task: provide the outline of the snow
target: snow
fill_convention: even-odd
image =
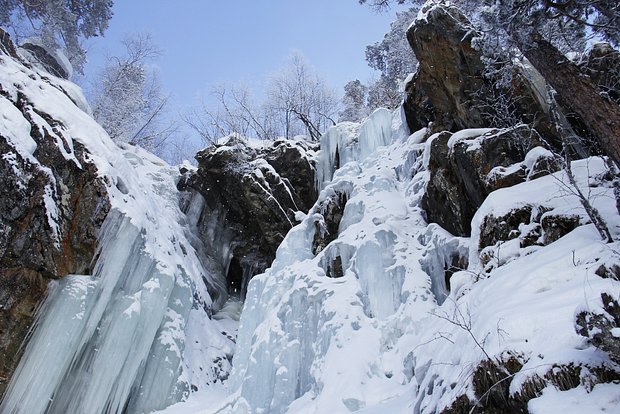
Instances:
[[[178,207],[182,196],[176,188],[179,171],[148,152],[129,145],[118,147],[84,109],[88,109],[78,88],[35,69],[30,69],[6,56],[0,56],[0,83],[4,92],[0,99],[0,133],[14,150],[6,155],[14,169],[19,168],[18,157],[42,170],[49,178],[43,197],[51,231],[58,237],[59,203],[54,174],[35,158],[37,146],[30,133],[33,127],[50,135],[67,161],[82,167],[73,153],[74,143],[79,142],[87,150],[87,159],[94,163],[100,176],[105,177],[111,209],[102,227],[93,273],[89,276],[68,276],[51,285],[49,294],[37,316],[34,330],[0,407],[0,411],[17,413],[114,412],[145,412],[163,408],[188,396],[192,384],[208,384],[228,375],[229,365],[223,364],[219,371],[202,372],[199,367],[212,365],[217,358],[227,361],[232,355],[235,321],[209,319],[214,305],[210,291],[225,298],[222,275],[207,271],[205,258],[194,247],[193,224]],[[199,356],[186,345],[192,341],[212,350],[207,357]],[[19,93],[24,106],[23,113],[16,106]],[[57,124],[51,125],[45,119],[57,120]]]
[[[399,171],[410,170],[423,144],[407,142],[408,135],[400,129],[400,112],[380,111],[358,128],[353,123],[332,131],[349,162],[325,185],[318,202],[299,225],[291,230],[278,250],[271,269],[251,280],[240,323],[233,373],[228,383],[231,398],[218,405],[234,412],[259,412],[258,407],[268,407],[265,412],[284,413],[290,404],[289,412],[306,412],[309,405],[315,411],[362,409],[370,405],[391,406],[384,401],[402,401],[409,391],[399,358],[384,352],[393,347],[399,332],[408,321],[424,316],[433,304],[430,278],[416,266],[410,266],[416,246],[421,250],[426,250],[406,228],[426,227],[420,211],[410,212],[404,199],[399,197],[408,183],[399,181]],[[338,239],[315,257],[311,252],[315,221],[321,214],[321,201],[341,191],[347,192],[348,199],[340,226]],[[339,279],[325,278],[326,267],[337,256],[341,257],[345,276]],[[403,317],[402,301],[416,304],[417,316]],[[362,131],[373,131],[387,135],[377,141]],[[392,149],[386,149],[384,143],[397,142]],[[347,138],[343,130],[356,135]],[[416,270],[422,277],[415,281]]]
[[[496,129],[488,128],[480,128],[476,129],[465,129],[457,132],[452,135],[449,140],[447,145],[451,152],[456,143],[463,141],[467,141],[468,147],[468,151],[476,149],[479,145],[480,140],[485,138],[485,136],[489,136],[493,133],[498,131]]]
[[[286,235],[270,268],[250,281],[245,304],[225,294],[224,267],[230,257],[231,244],[219,209],[204,215],[205,200],[198,194],[179,194],[176,188],[179,172],[156,157],[130,145],[116,146],[99,126],[50,80],[4,57],[0,66],[0,82],[7,91],[0,99],[0,132],[11,142],[14,168],[18,156],[36,165],[36,143],[30,139],[30,124],[13,105],[19,89],[35,107],[63,123],[57,141],[82,142],[101,175],[106,176],[112,209],[103,227],[93,275],[73,275],[53,282],[0,411],[23,413],[105,412],[230,413],[437,413],[463,395],[476,402],[474,374],[482,361],[514,358],[524,365],[505,381],[512,396],[525,385],[563,366],[581,367],[578,387],[560,392],[550,384],[528,406],[532,413],[571,412],[617,412],[618,384],[591,384],[590,368],[618,369],[606,353],[595,348],[575,331],[575,316],[583,310],[601,311],[601,293],[620,296],[620,282],[595,275],[600,264],[618,264],[619,242],[603,243],[562,171],[490,193],[473,218],[471,238],[455,237],[438,225],[427,223],[420,203],[429,174],[427,170],[431,138],[425,129],[409,135],[402,111],[376,110],[363,124],[341,123],[324,134],[317,157],[318,201],[307,214],[296,213],[297,224]],[[481,227],[488,216],[501,217],[524,207],[532,208],[532,216],[577,216],[580,226],[552,243],[521,247],[522,236],[538,223],[521,223],[516,238],[481,249]],[[614,237],[618,240],[620,224],[612,188],[603,180],[606,164],[596,157],[571,163],[578,186],[606,220]],[[312,249],[317,229],[325,235],[327,201],[346,199],[335,239],[318,252]],[[451,135],[451,145],[465,140],[471,146],[498,130],[463,130]],[[248,166],[247,172],[266,189],[271,171],[259,161]],[[537,158],[549,155],[542,149],[533,149],[522,165],[529,170]],[[58,200],[50,192],[48,212],[53,220]],[[208,240],[196,240],[196,226],[201,225]],[[493,253],[493,266],[483,266],[480,258]],[[228,143],[218,150],[233,151]],[[260,146],[261,142],[238,145]]]
[[[395,412],[436,413],[451,405],[462,394],[475,401],[472,374],[487,355],[498,360],[514,355],[525,365],[510,380],[510,392],[515,393],[536,376],[543,377],[552,367],[573,364],[585,367],[613,366],[606,355],[592,347],[575,330],[575,314],[581,309],[592,309],[606,290],[620,295],[619,282],[594,275],[601,262],[612,261],[618,244],[603,244],[561,172],[491,193],[472,222],[472,238],[456,238],[436,224],[426,224],[419,202],[428,173],[425,169],[430,141],[425,130],[409,135],[392,126],[399,113],[390,114],[379,112],[369,118],[370,125],[340,124],[325,135],[318,157],[321,192],[317,203],[286,236],[270,269],[251,280],[241,318],[232,374],[224,389],[203,391],[163,413],[294,413],[345,412],[372,413]],[[578,215],[583,225],[549,245],[522,248],[511,240],[498,246],[504,259],[489,270],[480,268],[480,225],[487,215],[501,216],[525,205],[544,208],[544,215]],[[611,189],[596,180],[606,169],[598,157],[572,163],[578,184],[608,221],[616,236],[620,225]],[[336,239],[315,255],[311,250],[315,231],[325,225],[324,202],[345,193],[346,203]],[[617,385],[600,384],[589,394],[583,384],[571,392],[580,396],[582,407],[602,407],[613,412],[617,398]],[[456,134],[455,140],[478,140],[490,130],[467,130]],[[540,401],[532,399],[531,410],[554,406],[551,391],[546,390]],[[328,278],[327,274],[337,257],[342,264],[343,278]],[[547,152],[538,148],[527,155],[525,167]],[[457,263],[450,278],[448,287],[445,270]],[[340,159],[340,169],[333,166],[337,146]],[[381,136],[365,137],[363,131],[373,131]],[[209,401],[209,407],[197,407],[198,401]],[[525,233],[532,224],[523,224],[521,230]]]
[[[549,414],[561,412],[570,413],[607,414],[620,411],[620,395],[617,384],[597,384],[589,393],[584,389],[580,387],[565,391],[561,391],[550,387],[545,389],[542,396],[531,400],[528,405],[528,409],[531,414]]]
[[[538,146],[528,151],[528,152],[523,163],[529,171],[531,170],[537,160],[544,158],[553,159],[554,155],[549,150],[539,146]]]
[[[205,390],[165,412],[277,413],[352,412],[368,413],[397,412],[432,413],[446,407],[462,393],[474,397],[470,374],[486,354],[501,356],[510,351],[529,359],[510,384],[514,393],[535,374],[542,375],[553,365],[573,363],[597,366],[608,363],[600,352],[583,346],[584,340],[574,331],[574,315],[579,303],[591,303],[610,286],[618,291],[617,283],[594,276],[594,264],[611,253],[591,225],[583,226],[548,247],[523,252],[516,246],[514,258],[484,275],[478,265],[478,232],[470,239],[454,237],[435,224],[427,225],[418,204],[427,174],[424,168],[426,130],[408,136],[394,132],[364,158],[360,143],[363,125],[341,124],[329,133],[331,142],[323,144],[319,158],[325,164],[318,203],[286,237],[271,268],[251,281],[242,315],[232,375],[225,388]],[[472,223],[476,229],[486,214],[501,215],[527,203],[546,206],[555,214],[579,214],[587,222],[580,205],[566,186],[561,172],[491,194]],[[336,239],[315,256],[311,251],[316,222],[323,220],[322,201],[344,192],[348,197]],[[586,189],[614,228],[619,225],[608,188],[593,186]],[[604,163],[594,158],[572,164],[579,183],[584,186],[604,170]],[[455,257],[464,259],[466,268],[454,273],[447,288],[443,272]],[[337,256],[341,259],[344,276],[338,279],[326,278],[327,267]],[[374,131],[393,131],[390,118],[382,114],[366,122],[384,122],[383,126],[372,125]],[[325,159],[335,160],[334,143],[338,145],[342,168],[332,171]],[[480,136],[481,130],[461,132],[462,140]],[[599,394],[582,393],[584,401],[595,402]],[[537,149],[530,157],[546,155]],[[471,338],[481,338],[482,349]],[[613,406],[608,398],[602,407]],[[433,388],[433,393],[416,392]]]
[[[547,210],[541,217],[552,215],[579,216],[583,223],[588,221],[587,214],[579,202],[576,192],[571,187],[564,171],[562,171],[508,188],[498,190],[489,195],[472,220],[472,245],[479,246],[480,230],[484,218],[491,214],[497,217],[503,216],[519,208],[526,206],[542,206]],[[591,178],[604,173],[607,168],[603,160],[599,158],[590,158],[584,160],[574,161],[571,166],[578,185],[584,193],[588,195],[592,203],[607,219],[610,230],[617,234],[620,228],[620,222],[616,212],[614,198],[609,188],[590,183]],[[472,250],[470,255],[469,262],[473,269],[478,270],[479,258],[476,250]]]
[[[16,107],[5,97],[0,95],[0,115],[2,122],[0,122],[0,134],[8,139],[10,143],[23,158],[30,159],[37,147],[36,142],[30,136],[30,132],[31,126]]]

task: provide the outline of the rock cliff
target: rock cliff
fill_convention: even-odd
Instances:
[[[227,235],[223,236],[228,246],[227,251],[220,259],[227,277],[229,292],[243,297],[249,279],[254,275],[263,272],[273,261],[276,250],[286,234],[297,222],[296,213],[308,211],[317,196],[315,185],[315,166],[312,158],[317,146],[306,141],[278,140],[271,142],[254,142],[232,135],[225,142],[208,147],[197,154],[198,168],[195,172],[187,174],[179,185],[179,189],[196,191],[205,199],[205,206],[199,226],[200,237],[209,245],[213,245],[213,219],[219,223],[218,228],[225,229]],[[216,240],[223,240],[220,235]]]
[[[550,143],[559,144],[558,133],[549,118],[549,110],[544,82],[534,70],[525,65],[512,67],[509,74],[504,75],[508,80],[486,74],[481,52],[474,46],[476,38],[480,35],[464,14],[454,6],[438,6],[427,2],[407,32],[407,38],[419,62],[417,71],[405,87],[404,108],[410,130],[414,131],[430,125],[433,132],[448,131],[455,132],[461,129],[487,127],[508,127],[520,122],[530,125]]]
[[[17,115],[20,125],[10,125],[10,119],[4,118],[0,127],[0,180],[2,184],[0,188],[0,395],[16,365],[23,350],[21,346],[32,324],[34,313],[45,297],[49,280],[59,278],[69,274],[90,274],[100,228],[110,207],[104,178],[99,176],[87,150],[81,144],[68,141],[64,136],[67,127],[30,101],[24,93],[11,94],[4,87],[5,78],[0,83],[0,103],[3,114]],[[10,58],[21,59],[5,33],[0,31],[0,61]],[[27,130],[30,138],[28,146],[21,145],[14,135],[16,129]],[[56,86],[42,74],[40,80]],[[66,93],[69,99],[77,98]]]
[[[69,83],[42,72],[26,60],[0,31],[0,264],[0,391],[11,381],[0,411],[27,413],[103,412],[138,413],[162,409],[197,392],[199,410],[217,406],[220,413],[383,412],[446,413],[555,412],[558,401],[568,399],[585,412],[590,406],[615,407],[620,376],[619,241],[620,219],[613,200],[612,174],[601,156],[571,162],[572,180],[557,153],[557,138],[535,76],[527,67],[518,68],[504,93],[520,98],[512,110],[514,124],[499,128],[485,103],[492,99],[493,82],[484,77],[480,54],[471,46],[476,33],[460,11],[448,5],[425,8],[407,34],[421,65],[407,87],[407,99],[401,111],[377,110],[362,123],[342,123],[329,130],[317,145],[300,140],[251,141],[234,135],[197,153],[198,167],[172,167],[137,147],[116,145],[92,120],[78,91]],[[613,99],[616,80],[601,75],[617,64],[617,54],[600,45],[581,66]],[[581,191],[608,222],[615,242],[602,241],[578,197]],[[15,375],[14,370],[37,308],[38,319]]]

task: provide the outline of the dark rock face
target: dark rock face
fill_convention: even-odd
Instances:
[[[565,215],[549,214],[542,217],[540,224],[543,231],[543,244],[546,245],[550,244],[558,240],[565,235],[569,233],[580,225],[580,217],[577,215]]]
[[[36,271],[46,278],[57,278],[70,273],[89,274],[99,228],[109,208],[104,182],[98,177],[94,165],[86,161],[85,152],[81,144],[75,143],[74,154],[80,162],[81,167],[70,160],[66,160],[50,135],[40,135],[38,128],[33,127],[31,132],[38,144],[34,156],[41,164],[34,164],[25,159],[0,134],[0,149],[5,155],[0,162],[0,173],[4,184],[0,191],[0,264],[3,269],[26,267]],[[49,200],[55,203],[58,216],[55,220],[48,218]]]
[[[592,48],[581,64],[581,68],[600,89],[611,99],[618,104],[620,104],[620,53],[607,43],[596,43]]]
[[[315,256],[326,248],[331,242],[337,239],[339,232],[340,223],[343,216],[345,207],[348,197],[346,193],[342,192],[337,192],[323,201],[320,206],[320,212],[314,220],[315,231],[312,246],[312,251]],[[327,277],[338,278],[344,276],[344,272],[341,256],[337,256],[330,260],[327,255],[324,259],[329,262],[324,264]]]
[[[548,115],[547,97],[540,94],[545,90],[544,81],[535,71],[518,67],[511,68],[506,80],[493,79],[484,75],[485,69],[481,52],[473,48],[472,43],[478,34],[467,18],[456,7],[430,5],[425,18],[417,20],[407,33],[408,40],[419,62],[418,71],[405,87],[406,96],[404,106],[407,122],[412,132],[431,124],[432,132],[449,131],[454,132],[465,128],[494,127],[506,127],[522,123],[530,125],[550,143],[559,143],[559,136]]]
[[[308,211],[318,196],[315,187],[315,168],[308,154],[314,149],[309,142],[278,140],[262,148],[254,148],[246,144],[243,139],[232,137],[225,144],[212,146],[198,153],[196,157],[199,163],[199,169],[180,183],[180,190],[193,189],[205,198],[207,214],[221,216],[220,223],[229,233],[231,250],[228,259],[228,278],[237,280],[235,284],[243,296],[250,277],[264,271],[274,259],[276,250],[286,234],[296,224],[295,211]]]
[[[480,90],[484,82],[483,76],[484,66],[480,58],[480,54],[472,48],[471,42],[475,34],[469,21],[459,10],[453,7],[435,7],[427,13],[427,20],[418,20],[407,33],[408,40],[419,62],[419,68],[414,78],[406,87],[406,96],[404,107],[410,129],[414,131],[427,126],[428,122],[433,122],[436,131],[446,130],[453,131],[465,128],[482,126],[484,122],[479,110],[472,105],[471,92]]]
[[[523,161],[530,146],[537,145],[531,139],[531,130],[524,126],[510,130],[493,130],[483,135],[456,141],[450,149],[448,144],[452,134],[444,132],[435,137],[430,144],[429,172],[430,178],[421,203],[426,212],[428,221],[437,223],[455,235],[470,235],[470,223],[476,211],[490,192],[525,181],[527,174],[525,168],[518,167],[507,173],[500,168],[513,166]]]
[[[8,33],[1,28],[0,29],[0,53],[15,58],[19,57],[18,56],[15,47]]]
[[[51,54],[48,50],[41,46],[30,42],[26,42],[19,46],[28,53],[35,64],[40,64],[46,71],[55,76],[66,79],[70,78],[70,73],[59,63],[56,57]]]
[[[499,242],[503,242],[514,239],[520,236],[519,227],[522,223],[531,223],[533,206],[527,205],[519,209],[516,209],[505,215],[497,217],[493,215],[486,216],[483,220],[480,231],[479,250],[489,246],[493,246]],[[534,236],[530,234],[526,238],[527,241]]]
[[[344,193],[337,193],[333,196],[328,198],[321,203],[320,211],[323,219],[315,221],[315,233],[312,246],[312,251],[315,255],[322,251],[326,246],[338,237],[338,233],[340,222],[342,218],[347,200],[347,195]]]
[[[37,144],[33,154],[26,153],[12,142],[10,137],[0,134],[0,220],[0,395],[20,357],[19,349],[30,328],[35,310],[44,298],[49,280],[59,278],[69,274],[88,274],[96,248],[99,229],[109,209],[106,187],[83,147],[76,142],[72,150],[60,133],[52,132],[63,130],[64,126],[36,108],[21,95],[12,98],[4,93],[0,84],[0,98],[11,103],[31,126],[30,138]],[[3,39],[0,60],[11,51],[11,44]],[[50,128],[40,128],[34,116],[42,118]]]

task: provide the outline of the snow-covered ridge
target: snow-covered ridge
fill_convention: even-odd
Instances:
[[[37,145],[30,136],[31,125],[18,108],[18,102],[28,102],[36,111],[31,114],[37,128],[50,132],[67,161],[82,167],[74,155],[74,143],[80,143],[106,184],[111,209],[102,228],[93,275],[75,275],[64,278],[52,286],[20,364],[3,399],[0,411],[17,413],[114,412],[143,412],[164,407],[188,394],[191,383],[205,384],[218,378],[208,365],[201,374],[201,362],[190,363],[191,355],[186,348],[187,343],[201,343],[205,348],[217,343],[213,357],[226,361],[232,351],[232,343],[222,332],[228,330],[209,318],[211,303],[208,287],[216,289],[223,284],[205,270],[190,239],[191,225],[179,207],[178,170],[143,150],[130,146],[119,148],[89,115],[78,87],[34,69],[30,69],[8,56],[0,55],[0,132],[20,157],[37,164]],[[50,227],[54,228],[56,201],[54,192],[50,190],[47,203]],[[198,330],[193,330],[192,325],[210,332],[209,336]],[[45,119],[54,119],[55,127],[50,126]]]

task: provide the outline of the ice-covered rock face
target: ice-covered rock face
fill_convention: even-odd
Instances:
[[[29,341],[0,405],[0,412],[21,413],[140,413],[162,408],[185,397],[191,388],[202,388],[229,375],[234,332],[226,321],[211,319],[212,299],[210,293],[225,289],[220,274],[208,272],[209,265],[192,235],[195,224],[179,207],[181,195],[176,187],[180,172],[151,154],[131,146],[118,147],[82,108],[88,109],[75,85],[28,67],[14,54],[0,54],[0,144],[3,150],[1,171],[6,174],[6,185],[16,192],[7,201],[15,200],[15,205],[2,204],[2,264],[9,263],[17,277],[33,277],[32,271],[44,272],[46,277],[64,277],[50,284],[47,298],[37,315]],[[49,242],[39,250],[45,259],[35,270],[38,249],[18,257],[20,246],[14,228],[29,237],[37,231],[45,233],[27,241],[36,248],[44,239]],[[0,298],[11,305],[20,291],[3,283]],[[16,214],[16,222],[23,226],[5,227],[7,216]],[[34,210],[22,209],[20,197],[28,201]],[[186,210],[190,213],[201,200],[191,200]],[[41,280],[41,291],[46,292],[46,280]],[[196,354],[196,347],[205,349],[202,355]],[[2,276],[9,274],[3,266]],[[3,51],[8,50],[3,38]]]
[[[105,181],[99,174],[84,145],[71,139],[64,123],[52,116],[34,100],[28,87],[38,82],[42,89],[56,93],[56,104],[74,107],[72,100],[77,102],[83,99],[80,93],[61,94],[57,88],[72,91],[70,83],[59,80],[57,84],[40,73],[26,71],[12,60],[20,58],[9,39],[0,31],[0,58],[3,68],[0,77],[0,177],[0,292],[0,395],[4,388],[23,351],[22,344],[29,330],[35,311],[44,299],[48,281],[73,273],[89,273],[92,269],[92,259],[96,250],[98,232],[110,207]],[[24,78],[30,74],[34,79]]]
[[[605,316],[612,296],[620,293],[620,282],[608,278],[619,261],[616,244],[604,244],[588,220],[563,172],[526,179],[541,160],[552,160],[547,150],[534,147],[517,166],[523,174],[518,184],[490,192],[473,216],[471,237],[455,237],[436,224],[427,224],[420,202],[429,183],[433,140],[424,143],[428,134],[424,129],[408,137],[399,130],[401,116],[380,111],[363,124],[342,124],[327,133],[318,158],[321,193],[317,202],[300,224],[291,230],[279,248],[271,268],[251,281],[243,311],[227,397],[205,396],[215,409],[198,411],[228,413],[388,412],[439,413],[469,412],[477,406],[489,412],[527,412],[529,405],[546,414],[553,413],[554,389],[577,388],[570,395],[584,395],[583,406],[595,403],[611,410],[617,389],[605,385],[619,376],[617,366],[607,353],[617,349],[613,336],[615,316]],[[578,187],[587,194],[617,234],[620,223],[602,160],[594,158],[572,163]],[[481,130],[466,130],[453,137],[452,144],[462,141],[463,151],[484,145]],[[364,158],[362,130],[380,131],[380,136],[368,137],[372,151]],[[575,216],[578,222],[558,230],[556,224]],[[499,135],[510,140],[509,131],[496,131],[486,137]],[[183,404],[165,412],[184,413]],[[586,342],[599,343],[600,350]]]
[[[198,235],[215,257],[223,273],[227,275],[228,292],[233,296],[244,297],[248,281],[254,275],[262,272],[272,263],[277,248],[288,231],[297,223],[296,213],[306,213],[318,197],[314,185],[315,173],[314,154],[317,146],[302,140],[253,141],[233,135],[219,144],[213,145],[199,152],[196,157],[199,163],[197,170],[187,175],[181,183],[181,188],[192,191],[204,200],[203,207],[197,213]]]
[[[394,348],[407,326],[424,317],[436,304],[434,292],[443,299],[447,295],[444,259],[451,264],[453,255],[467,257],[467,252],[461,241],[444,232],[436,231],[424,236],[427,226],[415,201],[420,195],[424,180],[421,139],[424,131],[409,139],[402,128],[402,114],[379,110],[361,125],[345,124],[331,129],[323,139],[319,162],[319,185],[323,188],[318,201],[300,225],[291,230],[279,248],[272,268],[251,280],[242,316],[230,387],[237,392],[232,412],[295,412],[311,405],[317,412],[337,411],[356,411],[399,394],[410,376]],[[316,232],[332,230],[333,226],[324,225],[328,205],[341,206],[342,210],[338,226],[327,245],[317,250]],[[437,263],[422,259],[427,254],[438,258]],[[342,165],[334,174],[336,157]],[[438,247],[446,253],[435,252]]]

